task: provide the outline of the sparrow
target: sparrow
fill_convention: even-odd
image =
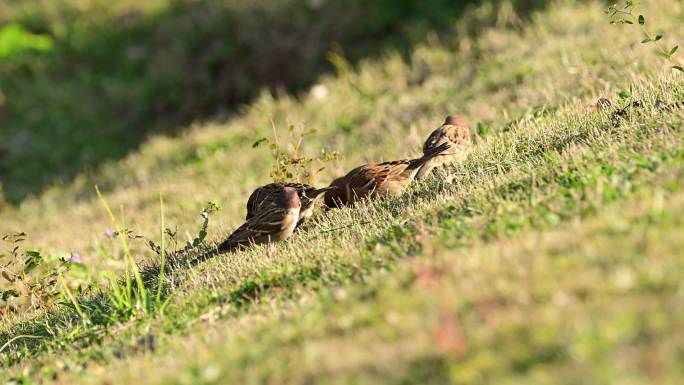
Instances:
[[[655,102],[655,106],[657,110],[662,111],[670,112],[676,109],[680,109],[680,108],[684,107],[684,102],[680,101],[679,101],[672,103],[667,103],[659,99],[658,98]]]
[[[451,147],[451,143],[443,143],[429,150],[420,158],[409,160],[400,160],[360,166],[352,170],[347,174],[334,180],[330,185],[331,189],[325,192],[324,201],[326,207],[331,208],[351,205],[364,198],[389,197],[401,195],[419,171],[425,164]]]
[[[630,109],[637,109],[642,107],[645,105],[639,100],[635,100],[623,107],[616,107],[611,114],[611,122],[613,127],[616,128],[620,126],[623,120],[628,121],[630,118]],[[604,98],[600,98],[597,102],[596,106],[596,110],[599,111],[611,109],[613,108],[613,104],[609,100]],[[658,107],[658,103],[656,101],[656,107]]]
[[[598,111],[610,108],[611,106],[612,108],[612,102],[609,100],[605,98],[599,98],[597,102],[596,101],[595,109]]]
[[[448,143],[451,145],[448,151],[444,151],[425,163],[418,172],[416,179],[421,180],[425,179],[435,167],[448,163],[452,163],[464,158],[466,154],[466,150],[470,148],[471,144],[470,131],[464,118],[457,116],[451,115],[446,117],[444,124],[432,132],[424,144],[423,149],[424,154],[427,154],[443,143]]]
[[[246,220],[249,220],[262,210],[274,204],[280,191],[285,187],[287,187],[295,189],[299,198],[301,205],[299,216],[296,227],[298,228],[302,225],[304,221],[312,216],[314,207],[314,200],[323,193],[334,187],[329,187],[318,189],[310,185],[298,183],[272,183],[257,188],[249,197],[247,203],[247,211]]]
[[[221,253],[231,252],[245,246],[268,243],[278,242],[286,239],[292,235],[299,218],[301,203],[295,188],[284,186],[274,193],[273,204],[270,205],[258,211],[218,246],[218,252]]]

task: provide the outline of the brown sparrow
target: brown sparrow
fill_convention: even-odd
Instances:
[[[399,196],[415,177],[417,172],[429,161],[450,148],[451,143],[443,143],[428,151],[420,158],[409,160],[401,160],[360,166],[354,169],[345,176],[335,179],[331,184],[332,189],[325,192],[324,199],[325,205],[329,208],[351,205],[355,202],[365,198],[386,197]]]
[[[265,207],[254,215],[236,230],[223,242],[218,247],[218,252],[223,253],[233,251],[243,246],[276,242],[284,240],[292,235],[299,218],[301,203],[296,190],[291,187],[283,187],[276,193],[272,205]]]
[[[247,203],[247,213],[246,220],[248,220],[265,208],[274,204],[280,191],[285,187],[289,187],[295,189],[301,203],[297,227],[301,226],[304,221],[312,216],[313,212],[315,198],[334,187],[329,187],[318,189],[310,185],[298,183],[271,183],[256,189],[250,196]]]
[[[612,105],[611,101],[605,98],[599,98],[595,106],[595,110],[598,111],[610,108]]]
[[[442,126],[432,132],[424,144],[423,149],[424,154],[426,154],[434,149],[442,143],[449,143],[451,148],[428,161],[418,172],[416,179],[421,180],[425,179],[435,167],[448,163],[452,163],[464,158],[466,154],[466,150],[471,146],[470,132],[467,123],[463,117],[449,115],[445,120]]]

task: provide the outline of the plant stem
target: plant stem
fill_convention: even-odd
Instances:
[[[76,311],[81,318],[83,323],[86,324],[90,321],[89,317],[84,313],[75,297],[69,288],[64,279],[61,271],[58,271],[58,276],[61,284],[63,288],[64,292],[69,300],[74,306]]]
[[[165,252],[165,235],[164,210],[163,196],[160,192],[160,224],[161,246],[161,252],[160,271],[158,279],[158,287],[156,301],[158,308],[160,305],[161,296],[163,285],[163,281],[165,273],[165,261],[166,257]]]
[[[113,213],[110,208],[108,203],[101,193],[98,186],[95,184],[95,189],[97,194],[99,198],[110,218],[110,220],[116,231],[118,231],[120,237],[124,237],[125,229],[120,229],[118,225],[117,221]],[[128,263],[128,259],[125,259],[125,267],[124,276],[126,288],[124,295],[128,306],[130,307],[132,303],[131,292],[132,294],[132,284],[130,276],[130,272]]]
[[[132,308],[133,289],[131,279],[131,272],[134,277],[137,287],[137,303],[142,306],[146,312],[150,312],[146,290],[136,263],[131,254],[126,239],[127,236],[125,226],[125,221],[123,207],[120,207],[121,213],[121,225],[119,225],[108,203],[101,193],[98,186],[96,184],[95,188],[99,198],[106,210],[114,227],[117,229],[124,253],[126,265],[125,273],[126,287],[126,294],[128,301],[128,305]]]
[[[151,312],[150,304],[148,301],[147,291],[143,281],[135,259],[133,258],[127,243],[127,237],[124,232],[120,237],[124,251],[126,257],[133,273],[137,288],[137,298],[138,304],[142,306],[145,312],[149,315]],[[121,218],[121,228],[125,233],[125,218],[123,206],[120,206]]]
[[[0,348],[0,354],[3,351],[13,342],[20,339],[45,339],[46,337],[31,335],[17,335],[9,340],[1,347]]]

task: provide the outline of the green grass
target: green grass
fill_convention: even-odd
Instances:
[[[264,88],[276,94],[284,91],[295,94],[306,90],[320,75],[333,72],[335,67],[329,57],[334,51],[337,65],[379,55],[391,48],[406,53],[415,42],[423,41],[428,33],[447,37],[452,35],[451,24],[456,22],[469,1],[432,0],[419,4],[405,0],[377,0],[372,3],[355,0],[312,2],[304,0],[262,0],[258,1],[218,0],[207,1],[187,0],[122,1],[90,0],[23,1],[1,0],[0,5],[0,115],[4,127],[0,134],[0,174],[6,198],[16,204],[58,182],[67,184],[84,171],[96,172],[100,165],[117,160],[136,150],[151,134],[179,134],[193,121],[225,120],[236,112],[242,103],[250,103]],[[491,16],[484,15],[480,23],[490,25]],[[533,8],[521,1],[523,11]],[[50,135],[51,141],[39,140]]]
[[[79,252],[94,270],[123,268],[96,257],[96,242],[115,256],[124,252],[103,234],[109,220],[91,186],[98,183],[112,208],[125,207],[126,226],[160,243],[160,220],[177,227],[182,242],[195,236],[206,201],[217,201],[225,210],[211,217],[209,239],[218,241],[242,220],[245,197],[252,188],[269,180],[267,150],[249,148],[255,140],[269,133],[271,117],[284,130],[286,120],[318,130],[304,141],[310,156],[325,148],[346,155],[317,176],[319,185],[362,161],[411,156],[448,111],[464,113],[478,132],[476,146],[465,160],[448,171],[458,176],[452,185],[435,178],[413,187],[404,197],[323,214],[292,239],[274,247],[260,247],[191,266],[169,254],[160,298],[168,301],[163,313],[116,318],[101,316],[112,304],[94,294],[80,302],[93,318],[86,326],[72,305],[5,316],[0,327],[0,345],[21,334],[40,338],[13,340],[0,355],[6,370],[1,376],[26,383],[363,383],[534,383],[679,383],[684,376],[682,317],[684,177],[684,112],[655,110],[655,100],[678,101],[684,97],[684,79],[663,71],[664,64],[628,30],[607,24],[600,3],[554,3],[523,21],[505,5],[496,11],[487,3],[471,8],[464,20],[496,16],[497,24],[471,36],[467,24],[454,27],[455,43],[434,39],[414,47],[407,59],[392,51],[318,80],[329,91],[325,98],[262,95],[237,116],[222,123],[192,124],[181,137],[155,137],[130,155],[4,211],[0,231],[28,230],[30,244],[46,253]],[[672,36],[682,36],[682,4],[664,0],[649,5],[643,12]],[[634,97],[645,105],[617,128],[612,126],[610,112],[596,112],[591,106],[600,95],[626,105]],[[140,241],[131,240],[130,251],[143,265],[142,278],[156,289],[159,258]],[[632,86],[630,99],[621,101],[615,94]],[[163,218],[159,216],[159,192],[164,196]]]

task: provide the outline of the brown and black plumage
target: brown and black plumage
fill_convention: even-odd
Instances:
[[[425,163],[416,175],[416,179],[421,180],[425,179],[434,168],[448,163],[452,163],[463,159],[471,145],[470,131],[464,117],[449,115],[441,126],[432,132],[424,144],[423,149],[424,154],[428,154],[440,145],[444,143],[449,143],[450,147],[442,153],[435,156]]]
[[[401,160],[360,166],[352,170],[345,176],[335,179],[331,184],[332,189],[325,192],[324,203],[329,208],[352,205],[357,201],[367,198],[386,197],[397,196],[403,193],[424,164],[450,148],[450,143],[442,143],[419,158],[410,160]]]
[[[246,220],[248,220],[265,208],[273,205],[280,190],[285,187],[289,187],[295,189],[300,200],[301,206],[297,227],[301,226],[304,221],[312,216],[314,207],[314,200],[320,195],[332,187],[328,187],[319,189],[309,185],[300,183],[271,183],[258,188],[249,196],[247,204],[247,213]]]
[[[283,187],[274,193],[273,203],[259,210],[242,225],[236,230],[223,242],[218,247],[218,252],[222,253],[234,251],[244,246],[282,241],[292,235],[299,219],[301,204],[296,189],[289,187]]]

